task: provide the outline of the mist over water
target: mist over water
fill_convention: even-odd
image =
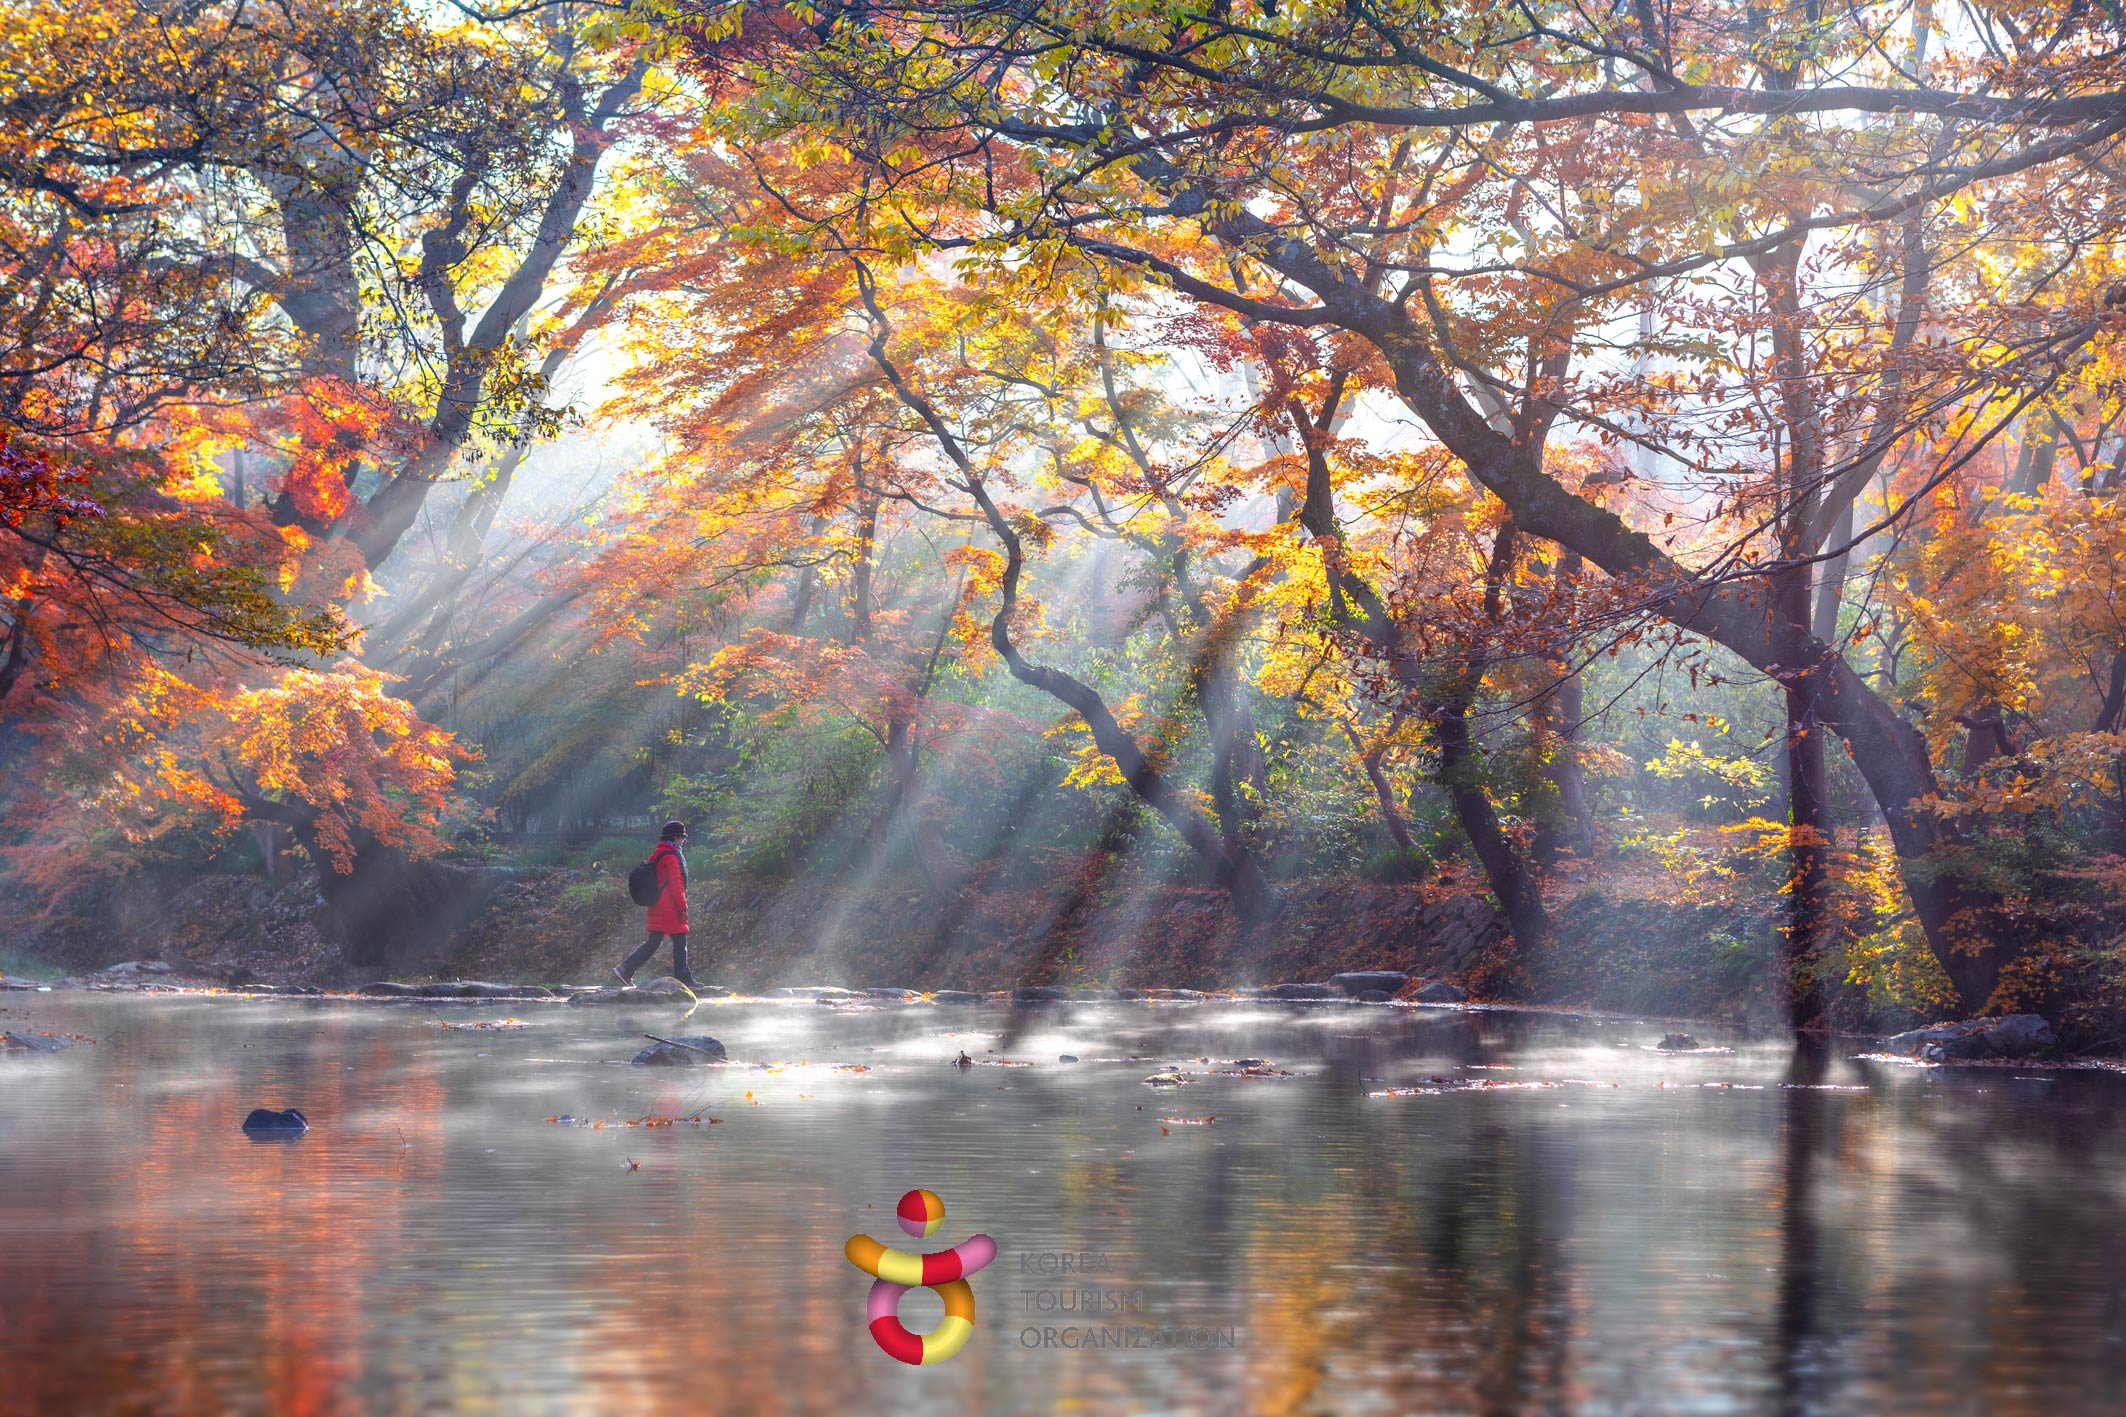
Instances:
[[[508,1009],[61,995],[11,995],[0,1024],[99,1039],[47,1058],[0,1060],[0,1411],[1011,1412],[2097,1412],[2126,1383],[2126,1079],[2113,1072],[1907,1069],[1700,1032],[1732,1053],[1658,1054],[1659,1024],[1495,1012],[1255,1005],[827,1008],[806,1004],[710,1003],[682,1025],[670,1011],[515,1005],[520,1030],[444,1028],[506,1017]],[[867,1281],[841,1255],[849,1234],[934,1250],[980,1230],[997,1238],[999,1261],[975,1277],[976,1337],[956,1359],[916,1370],[878,1353],[862,1327]],[[644,1034],[715,1034],[733,1064],[670,1070],[626,1067]],[[302,1107],[313,1130],[296,1142],[252,1142],[237,1124],[254,1105]],[[922,1185],[948,1207],[938,1235],[913,1243],[892,1225],[894,1201]],[[917,1290],[901,1312],[918,1332],[940,1311]],[[1291,1077],[1233,1075],[1241,1058],[1265,1059]]]

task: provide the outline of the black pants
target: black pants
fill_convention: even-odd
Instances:
[[[644,941],[627,958],[621,966],[621,971],[631,978],[651,959],[666,936],[656,931],[649,931]],[[693,983],[688,960],[688,934],[682,932],[669,935],[672,946],[674,977],[689,985]]]

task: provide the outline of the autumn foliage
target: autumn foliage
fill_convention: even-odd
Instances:
[[[1834,24],[1712,0],[1655,8],[1114,4],[743,6],[710,0],[441,16],[395,3],[196,7],[146,26],[136,0],[10,14],[12,124],[1,151],[0,742],[36,803],[67,803],[88,838],[169,845],[197,825],[286,825],[329,874],[684,813],[711,824],[718,870],[910,883],[940,915],[1043,864],[1093,896],[1178,879],[1218,885],[1248,928],[1272,928],[1297,881],[1362,875],[1489,898],[1532,958],[1591,879],[1761,909],[1776,938],[1769,986],[1803,1024],[1840,1007],[1983,1008],[2105,974],[2126,902],[2126,630],[2118,601],[2122,276],[2112,255],[2126,71],[2105,17],[2082,6],[1863,7]]]

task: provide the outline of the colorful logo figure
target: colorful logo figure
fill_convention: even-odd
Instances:
[[[890,1356],[912,1366],[942,1362],[957,1353],[973,1334],[975,1299],[966,1278],[995,1260],[997,1244],[986,1234],[976,1234],[947,1250],[931,1253],[912,1253],[891,1249],[864,1235],[851,1236],[844,1249],[850,1263],[875,1278],[865,1306],[868,1328],[880,1348]],[[906,1192],[897,1205],[897,1222],[906,1233],[919,1238],[934,1235],[943,1225],[945,1207],[939,1195],[925,1188]],[[918,1336],[900,1322],[897,1311],[900,1298],[916,1286],[933,1289],[944,1303],[945,1316],[936,1329]]]

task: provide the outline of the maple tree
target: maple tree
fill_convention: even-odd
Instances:
[[[711,5],[702,62],[777,96],[729,110],[737,139],[829,141],[866,167],[865,241],[885,251],[947,251],[988,280],[1074,252],[1120,283],[1144,281],[1262,324],[1355,334],[1377,350],[1399,399],[1527,535],[1557,544],[1683,630],[1710,639],[1785,686],[1792,702],[1797,849],[1821,831],[1808,795],[1821,728],[1846,743],[1907,866],[1905,886],[1942,964],[1972,1006],[1983,1003],[2019,942],[2001,897],[1970,873],[1931,869],[1959,832],[1925,807],[1940,786],[1926,739],[1816,628],[1813,567],[1878,461],[1942,410],[2038,398],[2110,329],[2108,286],[2052,282],[2038,301],[1929,305],[1928,366],[1912,379],[1916,301],[1871,318],[1866,280],[1851,335],[1812,342],[1800,329],[1799,272],[1813,241],[1848,271],[1928,243],[1928,223],[2005,219],[2071,267],[2115,198],[2084,159],[2117,136],[2126,106],[2100,21],[2070,6],[2015,18],[1977,10],[1974,32],[1949,34],[1888,7],[1826,31],[1716,3],[1604,16],[1404,7],[1286,7],[1200,13],[1146,0],[1087,13],[1074,6],[961,7],[902,2],[813,11],[809,25],[778,28]],[[1696,477],[1726,519],[1693,547],[1558,479],[1545,453],[1559,426],[1669,458]],[[1640,351],[1665,369],[1633,378],[1597,354],[1614,326],[1647,309],[1656,327]],[[1761,344],[1778,394],[1761,412],[1718,412]],[[1980,416],[1922,453],[1945,478],[2000,431]],[[1831,428],[1822,401],[1831,381],[1863,390]],[[1762,296],[1738,363],[1734,306]],[[1891,522],[1913,515],[1905,498],[1883,509]]]
[[[158,8],[113,0],[86,6],[29,5],[10,12],[4,33],[9,121],[0,145],[1,422],[7,433],[6,520],[0,524],[0,726],[10,752],[65,763],[124,723],[146,721],[171,669],[227,707],[283,690],[328,698],[325,682],[278,666],[333,658],[357,643],[353,614],[436,486],[491,441],[515,450],[554,422],[543,389],[595,313],[556,328],[537,310],[589,204],[598,165],[643,89],[648,59],[588,44],[596,7],[546,5],[508,19],[445,21],[396,3]],[[451,601],[510,481],[507,460],[455,509],[460,528],[426,598]],[[333,878],[365,875],[369,858],[309,829],[312,854]],[[428,854],[442,845],[429,833],[396,842],[374,822],[363,828],[378,845]],[[433,630],[416,648],[433,660]]]

